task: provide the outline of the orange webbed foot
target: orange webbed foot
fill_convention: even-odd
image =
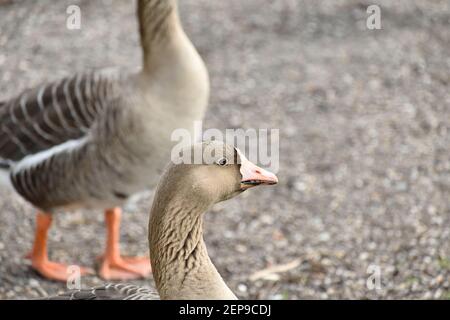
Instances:
[[[140,279],[148,277],[151,272],[151,266],[150,261],[148,257],[119,257],[114,259],[108,258],[103,258],[99,273],[101,278],[108,280],[125,280]]]
[[[32,268],[36,271],[42,276],[47,279],[57,281],[66,282],[74,276],[75,272],[79,270],[79,274],[80,276],[92,274],[95,272],[92,269],[84,267],[78,267],[79,269],[75,271],[70,264],[69,265],[48,261],[40,261],[32,260]]]

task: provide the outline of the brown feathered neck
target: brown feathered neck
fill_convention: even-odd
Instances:
[[[150,255],[155,283],[161,299],[236,299],[234,295],[224,282],[209,257],[203,238],[203,213],[214,204],[213,198],[199,196],[195,189],[195,184],[183,183],[190,180],[179,179],[178,174],[165,173],[156,192],[150,216],[149,229],[149,239]]]

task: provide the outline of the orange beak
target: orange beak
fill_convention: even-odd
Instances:
[[[241,166],[240,171],[242,176],[241,185],[241,189],[244,190],[255,186],[262,185],[273,185],[278,183],[278,179],[276,175],[268,171],[257,166],[248,160],[239,152],[240,157],[241,161]]]

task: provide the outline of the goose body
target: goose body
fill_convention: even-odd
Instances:
[[[177,128],[183,128],[193,132],[194,122],[202,119],[206,109],[209,92],[209,82],[206,68],[201,58],[182,29],[175,0],[138,0],[138,13],[143,59],[141,70],[134,72],[112,69],[85,72],[23,92],[14,98],[0,103],[0,182],[13,188],[24,198],[42,211],[38,216],[37,233],[45,233],[44,240],[35,238],[34,253],[45,251],[39,259],[46,261],[46,248],[35,248],[45,246],[46,234],[51,222],[51,214],[62,209],[85,208],[98,208],[107,210],[106,214],[112,217],[111,228],[118,223],[120,213],[118,208],[132,195],[155,185],[173,144],[170,133]],[[66,280],[64,275],[50,275],[37,268],[45,276],[58,280]],[[111,241],[116,251],[118,246]]]
[[[34,105],[26,103],[26,98],[35,92],[26,92],[5,104],[1,118],[3,133],[2,137],[3,146],[1,155],[8,167],[10,182],[17,192],[37,207],[47,211],[51,211],[66,207],[91,207],[104,209],[120,205],[130,196],[138,192],[154,186],[173,143],[170,139],[172,131],[178,128],[184,128],[193,132],[194,121],[202,119],[206,105],[206,101],[179,102],[167,100],[152,95],[153,90],[145,91],[145,81],[140,74],[122,75],[118,73],[93,72],[89,75],[77,76],[49,85],[42,90],[43,109],[34,111],[36,115],[29,120],[23,115]],[[106,98],[92,97],[84,104],[67,103],[66,110],[61,111],[61,106],[66,101],[63,91],[65,83],[69,83],[78,77],[96,77],[111,82]],[[51,99],[52,90],[56,94],[61,91],[63,102]],[[88,102],[95,106],[95,102],[99,103],[97,108],[88,113]],[[203,106],[194,110],[187,110],[184,114],[182,108],[189,109],[189,106]],[[85,109],[85,117],[80,110],[70,111],[76,107]],[[7,135],[14,130],[14,136]],[[89,114],[93,114],[92,118],[87,118]],[[73,96],[68,92],[68,99]]]
[[[247,160],[239,150],[220,142],[205,142],[189,147],[193,153],[197,148],[201,152],[214,150],[214,157],[199,164],[169,164],[163,174],[157,189],[150,214],[148,239],[156,290],[123,284],[108,284],[91,289],[74,290],[48,299],[68,299],[72,300],[89,299],[153,300],[158,298],[171,300],[190,299],[237,299],[234,294],[225,283],[209,257],[203,237],[203,216],[215,203],[229,199],[256,185],[275,184],[279,181],[275,175],[256,166]],[[225,164],[218,160],[227,159]]]
[[[194,121],[202,119],[206,109],[209,88],[207,72],[201,59],[180,26],[174,0],[140,0],[138,13],[140,18],[144,58],[143,69],[136,73],[129,73],[119,70],[101,70],[79,74],[23,92],[18,96],[0,104],[0,161],[7,172],[16,191],[36,206],[45,210],[54,210],[65,206],[98,207],[104,209],[119,205],[131,195],[154,185],[170,150],[172,130],[182,127],[192,132]],[[152,27],[160,29],[158,34],[150,33]],[[153,16],[159,24],[149,22]],[[166,20],[157,19],[161,14]],[[120,180],[120,187],[114,184]]]

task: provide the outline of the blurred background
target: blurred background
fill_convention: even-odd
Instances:
[[[204,128],[280,128],[280,184],[275,187],[260,188],[217,206],[206,216],[205,237],[211,258],[226,281],[238,297],[246,299],[424,298],[450,299],[450,1],[400,0],[395,1],[331,0],[318,1],[284,0],[232,0],[226,1],[180,0],[180,8],[184,27],[208,66],[212,85],[210,104]],[[0,0],[0,100],[12,97],[24,89],[87,69],[114,66],[136,68],[141,63],[134,1],[110,0],[68,0],[60,1]],[[29,262],[22,258],[31,247],[35,210],[13,193],[0,192],[0,299],[38,297],[64,290],[66,285],[46,281],[29,269]],[[103,213],[82,211],[58,216],[50,237],[50,255],[55,260],[90,265],[104,247]],[[144,254],[148,252],[146,231],[152,191],[136,203],[125,207],[121,247],[126,254]],[[66,7],[72,4],[81,6],[81,30],[66,30]],[[381,7],[381,30],[368,30],[366,9],[372,3]],[[366,284],[375,271],[379,271],[381,285],[378,289]],[[103,281],[94,276],[81,279],[83,287],[99,284]],[[133,283],[150,286],[153,280],[141,280]]]

